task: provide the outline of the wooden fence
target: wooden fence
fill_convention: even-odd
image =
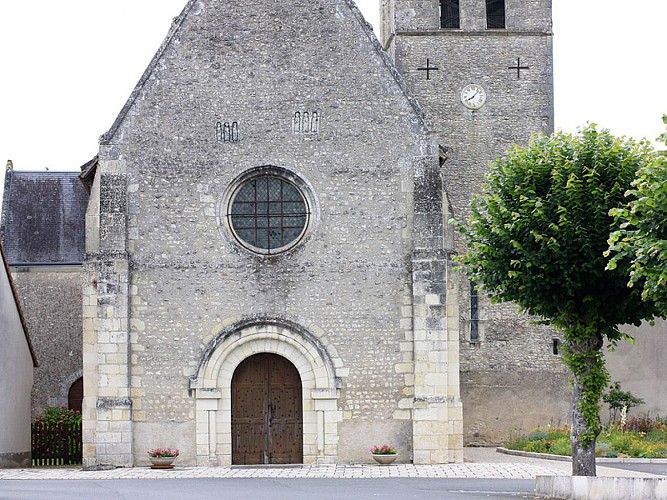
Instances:
[[[78,465],[82,463],[82,440],[81,423],[63,423],[51,424],[41,422],[37,423],[32,423],[32,466]]]

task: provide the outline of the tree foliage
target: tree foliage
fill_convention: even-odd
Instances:
[[[594,454],[595,439],[600,432],[599,415],[600,396],[609,382],[602,351],[605,340],[615,342],[623,337],[618,325],[631,323],[637,325],[643,320],[654,316],[652,304],[642,301],[640,291],[627,287],[627,267],[619,262],[615,269],[608,269],[604,255],[610,233],[618,226],[609,212],[626,204],[625,192],[631,187],[636,171],[652,157],[650,147],[645,143],[616,138],[607,131],[598,131],[592,124],[573,135],[557,133],[549,137],[535,136],[527,148],[514,147],[492,165],[483,194],[473,199],[470,226],[456,225],[467,236],[469,252],[460,259],[466,273],[497,301],[513,301],[527,312],[562,330],[565,338],[564,361],[574,374],[573,439],[573,472],[578,475],[595,475]],[[577,466],[577,449],[583,449],[582,454],[584,465]]]
[[[641,289],[643,299],[656,302],[663,316],[667,314],[667,156],[658,153],[652,161],[642,167],[628,192],[629,202],[626,206],[614,209],[612,213],[616,218],[620,228],[611,234],[609,241],[611,259],[608,267],[613,270],[620,265],[629,265],[629,286]],[[667,146],[667,131],[659,137]],[[662,119],[667,126],[667,115]]]
[[[667,131],[665,131],[661,133],[657,139],[657,141],[659,141],[663,143],[667,146]],[[667,156],[667,150],[661,150],[657,152],[659,153],[658,154],[663,156]],[[667,126],[667,115],[663,115],[662,119],[663,123]]]

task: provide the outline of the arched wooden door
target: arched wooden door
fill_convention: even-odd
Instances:
[[[249,357],[240,363],[234,373],[231,385],[232,435],[232,464],[283,464],[303,462],[303,431],[302,388],[300,376],[293,364],[283,357],[274,354],[260,353]]]

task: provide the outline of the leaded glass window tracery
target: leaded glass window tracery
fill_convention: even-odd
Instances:
[[[310,216],[309,207],[303,194],[296,185],[286,179],[274,174],[264,174],[248,179],[238,188],[232,200],[229,212],[229,222],[237,239],[245,246],[271,254],[283,251],[292,246],[303,236]]]

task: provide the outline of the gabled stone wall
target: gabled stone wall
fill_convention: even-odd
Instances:
[[[276,352],[294,363],[304,382],[304,461],[311,462],[368,462],[370,446],[390,441],[400,449],[402,461],[439,462],[461,460],[461,419],[458,389],[458,356],[447,309],[452,300],[446,281],[451,268],[443,241],[442,195],[437,146],[425,128],[420,109],[351,1],[223,3],[212,0],[189,2],[109,133],[103,137],[88,217],[88,246],[84,358],[86,378],[86,463],[144,464],[146,450],[160,445],[181,448],[181,464],[228,464],[230,460],[229,384],[232,371],[251,352]],[[255,252],[240,243],[230,227],[229,208],[240,184],[262,171],[287,179],[301,190],[309,208],[309,224],[300,241],[287,251],[271,254]],[[332,359],[327,377],[317,376],[325,359]],[[256,330],[235,329],[227,336],[227,328],[249,324]]]

